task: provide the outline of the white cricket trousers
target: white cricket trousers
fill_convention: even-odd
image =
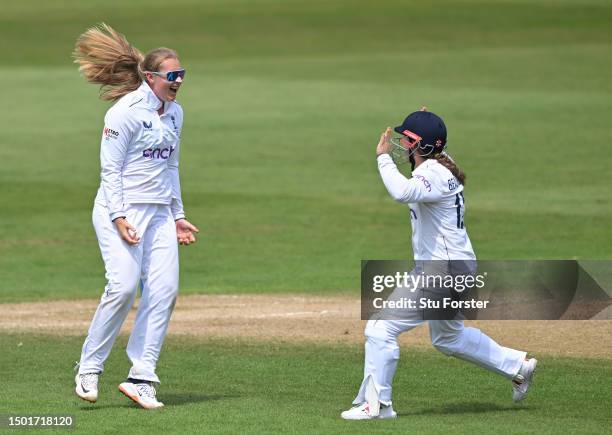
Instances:
[[[102,372],[115,340],[135,299],[139,282],[142,288],[142,293],[133,330],[130,336],[127,348],[127,354],[132,364],[128,377],[147,381],[160,382],[156,372],[156,365],[175,303],[178,291],[179,269],[178,247],[175,223],[170,210],[170,206],[158,204],[130,204],[126,213],[126,219],[136,230],[141,239],[138,245],[132,246],[123,241],[111,220],[106,207],[96,203],[93,212],[93,221],[106,271],[107,284],[83,345],[78,373]]]
[[[392,383],[399,358],[399,347],[397,341],[399,334],[410,330],[425,322],[429,323],[430,336],[434,347],[446,355],[456,357],[473,363],[511,379],[517,374],[527,353],[501,346],[478,329],[471,327],[465,327],[462,320],[403,320],[368,320],[365,331],[366,340],[365,347],[365,355],[364,378],[358,394],[353,403],[360,404],[365,401],[365,390],[368,378],[371,375],[379,395],[379,401],[385,405],[390,405],[392,401]]]

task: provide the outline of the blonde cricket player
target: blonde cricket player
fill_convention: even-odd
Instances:
[[[141,286],[142,293],[133,330],[128,341],[127,353],[132,365],[126,381],[119,385],[119,391],[145,409],[161,408],[164,404],[157,400],[155,387],[160,381],[156,373],[156,366],[178,292],[179,265],[178,244],[188,245],[194,242],[198,229],[185,219],[179,180],[179,147],[184,112],[175,99],[186,74],[175,51],[167,48],[154,49],[144,56],[109,26],[103,25],[86,31],[77,41],[74,55],[82,73],[89,82],[103,85],[102,99],[117,101],[106,113],[101,145],[101,181],[93,211],[93,222],[105,266],[107,283],[83,345],[76,379],[76,394],[86,401],[95,402],[98,397],[98,380],[116,338]]]

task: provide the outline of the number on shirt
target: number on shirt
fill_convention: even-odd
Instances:
[[[456,199],[455,204],[457,211],[457,228],[462,229],[464,228],[464,212],[465,208],[464,205],[465,203],[464,198],[462,192],[456,194]]]

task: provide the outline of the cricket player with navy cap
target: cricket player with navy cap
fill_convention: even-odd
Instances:
[[[447,129],[442,119],[424,107],[406,117],[403,123],[395,129],[396,138],[389,127],[381,135],[376,151],[379,173],[388,192],[394,200],[409,206],[412,226],[412,242],[415,262],[434,260],[450,261],[455,260],[472,261],[476,259],[464,222],[465,204],[464,198],[465,174],[445,151],[447,139]],[[363,381],[352,407],[340,415],[345,420],[360,420],[395,418],[397,415],[392,406],[392,383],[399,358],[398,336],[424,323],[428,323],[433,346],[444,354],[471,362],[503,376],[512,382],[513,399],[518,402],[525,397],[532,381],[537,362],[534,358],[527,359],[526,352],[503,347],[478,329],[464,326],[463,320],[426,320],[416,316],[412,318],[368,320],[365,330],[365,360]],[[408,179],[399,172],[395,160],[399,163],[410,161],[413,175]]]

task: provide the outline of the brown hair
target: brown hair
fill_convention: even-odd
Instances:
[[[101,85],[100,98],[104,100],[116,100],[138,88],[144,79],[144,71],[158,71],[161,63],[168,58],[178,58],[177,53],[173,50],[163,47],[152,50],[145,56],[128,42],[126,38],[105,23],[91,28],[78,37],[73,54],[74,62],[79,64],[79,70],[88,82]]]
[[[465,173],[458,167],[454,161],[449,155],[443,152],[431,156],[434,158],[442,165],[448,169],[458,180],[462,185],[465,185],[466,177]]]

